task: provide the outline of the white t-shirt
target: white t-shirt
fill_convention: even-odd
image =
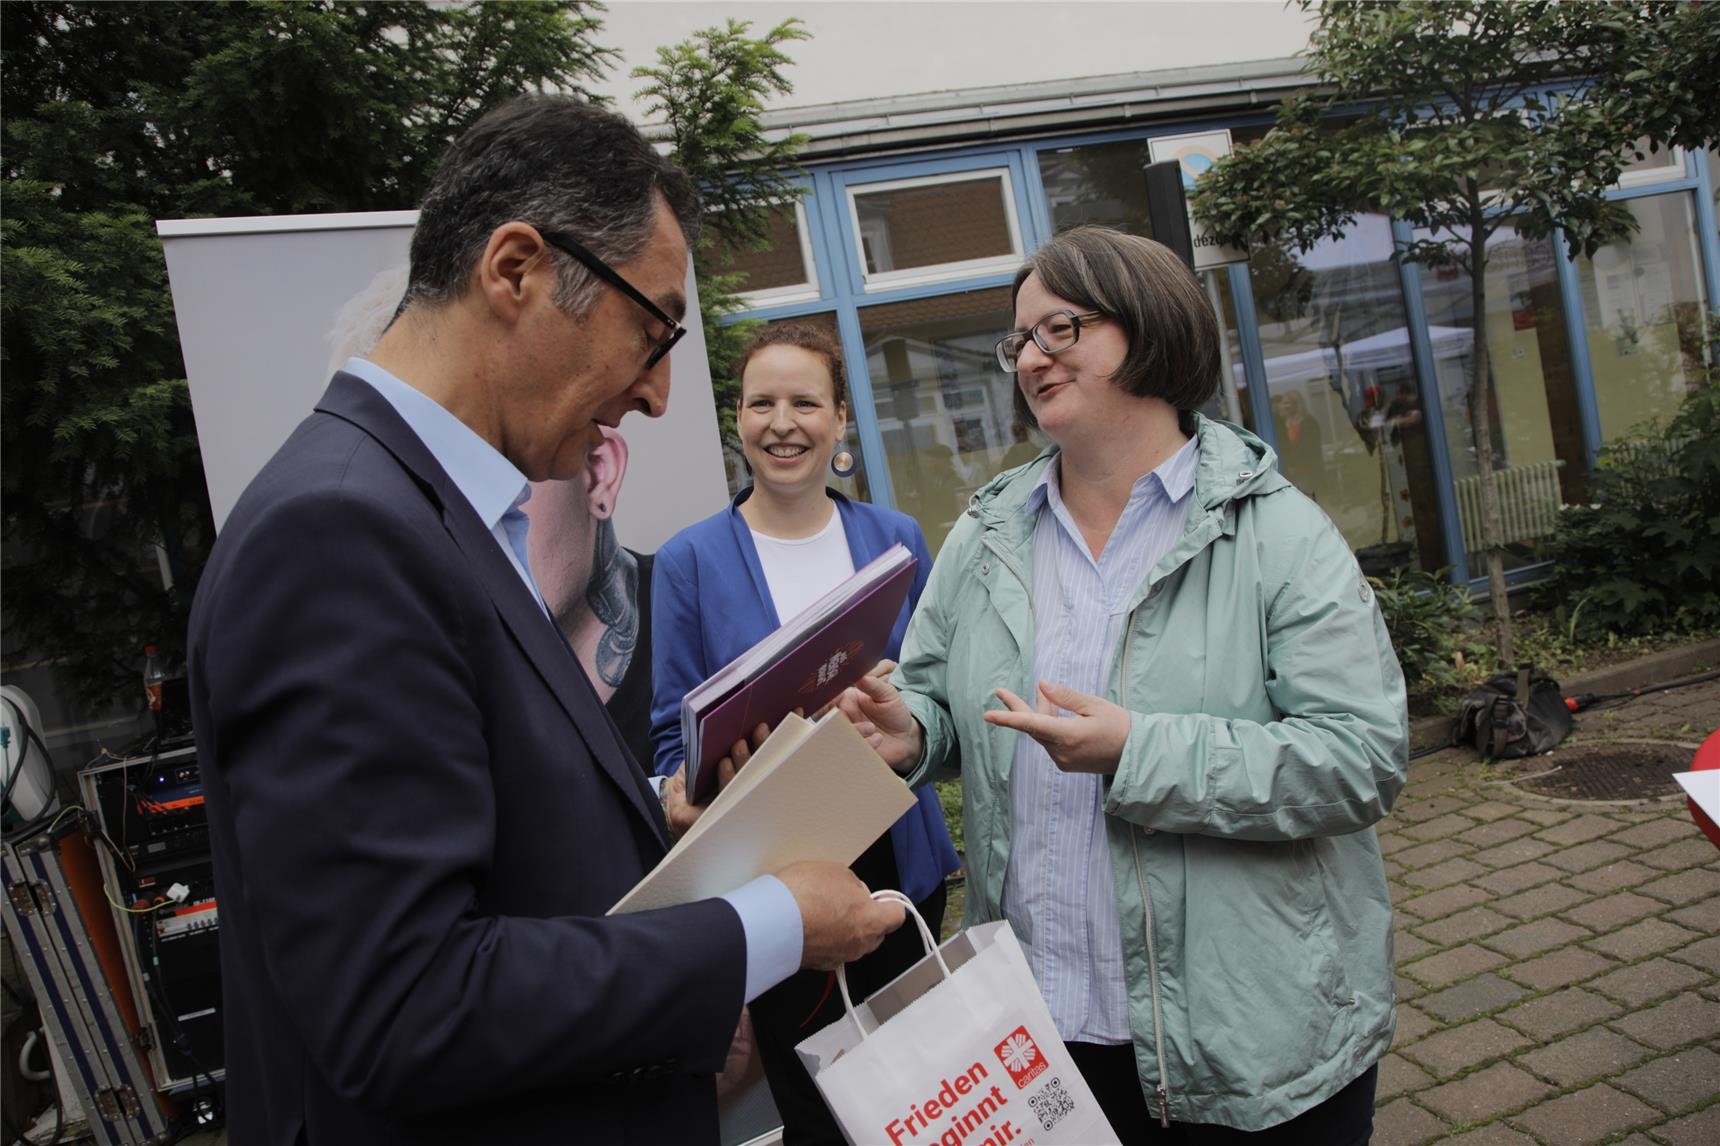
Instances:
[[[797,539],[783,539],[766,536],[755,530],[751,532],[770,594],[780,623],[785,623],[853,574],[855,570],[840,512],[833,505],[830,521],[814,535]]]

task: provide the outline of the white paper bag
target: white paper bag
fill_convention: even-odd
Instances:
[[[1057,1033],[1016,938],[1006,921],[979,925],[938,946],[912,904],[898,892],[878,892],[873,897],[903,903],[918,926],[930,954],[858,1007],[850,1000],[845,973],[837,975],[848,1014],[798,1045],[797,1051],[852,1146],[1103,1146],[1119,1142]]]

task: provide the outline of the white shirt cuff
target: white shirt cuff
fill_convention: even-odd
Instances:
[[[766,990],[784,980],[800,968],[804,942],[803,923],[797,902],[785,884],[775,876],[764,875],[721,897],[735,909],[742,923],[746,945],[745,1001],[749,1003]]]

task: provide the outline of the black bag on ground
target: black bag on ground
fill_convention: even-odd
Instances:
[[[1566,706],[1559,683],[1541,672],[1526,664],[1517,671],[1497,674],[1465,697],[1457,710],[1453,741],[1474,746],[1486,759],[1512,759],[1539,754],[1554,748],[1568,736],[1573,727],[1572,714]]]

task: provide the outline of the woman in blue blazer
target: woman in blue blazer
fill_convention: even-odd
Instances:
[[[886,651],[894,659],[933,562],[916,521],[902,513],[850,500],[825,485],[825,473],[847,429],[844,376],[839,349],[829,336],[813,327],[781,324],[762,329],[742,356],[737,428],[754,480],[725,510],[678,533],[657,552],[652,578],[653,652],[652,732],[657,772],[672,776],[684,758],[679,705],[687,692],[888,548],[901,542],[919,559],[909,597],[893,628]],[[845,1141],[793,1047],[842,1014],[841,1000],[826,972],[800,972],[751,1003],[755,1036],[789,1146]],[[854,864],[854,870],[872,889],[896,888],[911,896],[936,933],[944,911],[944,878],[959,866],[935,793],[929,785],[919,790],[916,804]],[[863,996],[888,982],[924,954],[916,929],[902,927],[875,952],[849,968],[850,985]]]

